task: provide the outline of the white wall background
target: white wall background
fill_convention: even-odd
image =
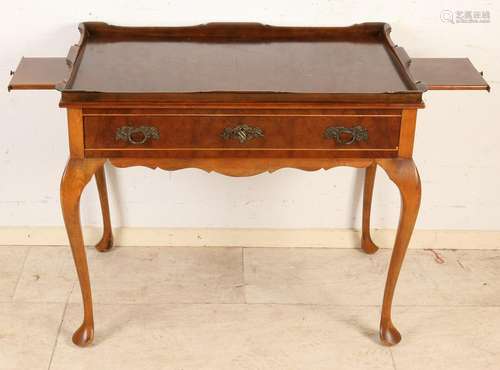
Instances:
[[[414,57],[470,57],[478,69],[483,70],[493,92],[429,92],[425,94],[427,109],[420,111],[415,150],[415,158],[423,179],[423,202],[417,227],[431,229],[469,229],[500,230],[500,115],[498,90],[500,77],[500,1],[407,1],[403,0],[349,1],[334,0],[312,1],[269,0],[153,1],[36,1],[3,1],[0,26],[0,213],[0,226],[43,226],[62,225],[58,194],[60,178],[68,155],[65,111],[58,108],[59,92],[7,92],[10,70],[15,69],[21,56],[65,56],[70,45],[78,41],[77,23],[88,19],[123,25],[189,25],[215,21],[254,21],[278,25],[326,26],[345,25],[367,21],[386,21],[393,26],[392,38]],[[288,169],[249,178],[232,178],[190,169],[170,173],[139,168],[121,170],[107,167],[114,226],[203,227],[339,228],[358,227],[360,223],[360,206],[363,175],[360,170],[345,168],[310,173]],[[396,226],[399,209],[399,197],[395,188],[380,171],[375,190],[374,226],[392,228]],[[443,9],[490,11],[490,24],[450,24],[441,22],[440,14]],[[101,224],[95,183],[90,183],[82,200],[82,221],[88,225]]]

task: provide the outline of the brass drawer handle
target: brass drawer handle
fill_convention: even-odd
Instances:
[[[232,128],[230,127],[225,128],[221,135],[224,140],[235,139],[239,140],[240,143],[244,143],[249,140],[260,137],[264,137],[264,133],[263,133],[262,129],[244,124]]]
[[[345,145],[350,145],[357,141],[368,141],[368,130],[359,125],[351,128],[341,127],[328,127],[325,131],[324,135],[326,139],[331,139],[335,140],[338,144]],[[343,139],[343,134],[346,134],[347,138]]]
[[[117,129],[116,134],[116,140],[122,140],[134,145],[140,145],[146,143],[149,139],[153,139],[158,140],[160,137],[158,129],[156,127],[148,126],[133,127],[131,126],[124,126]]]

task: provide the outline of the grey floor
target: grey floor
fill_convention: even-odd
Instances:
[[[409,251],[396,293],[394,319],[404,339],[397,347],[387,348],[379,345],[377,338],[380,305],[390,250],[384,249],[371,256],[352,249],[272,248],[119,247],[104,255],[88,249],[95,307],[96,339],[93,347],[82,349],[71,344],[71,332],[79,325],[82,315],[79,287],[68,247],[0,247],[0,369],[183,369],[314,369],[500,369],[500,251],[471,250],[459,251]]]

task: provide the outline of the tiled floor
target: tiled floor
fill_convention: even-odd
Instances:
[[[94,346],[84,349],[73,346],[70,337],[82,318],[81,299],[69,248],[65,247],[0,247],[0,369],[99,369],[176,369],[232,369],[309,369],[500,369],[500,251],[409,251],[396,293],[394,319],[403,335],[403,342],[390,349],[379,345],[377,335],[380,305],[390,250],[383,249],[371,257],[358,250],[301,248],[243,248],[119,247],[104,255],[88,249],[95,307],[96,335]]]

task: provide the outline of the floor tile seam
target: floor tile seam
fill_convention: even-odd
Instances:
[[[11,301],[13,302],[15,301],[15,297],[24,272],[28,256],[31,252],[32,246],[29,246],[24,256],[23,262],[19,273],[17,277],[16,284],[11,296]]]
[[[57,346],[59,337],[61,333],[63,323],[66,316],[67,309],[69,305],[69,301],[75,286],[76,282],[74,281],[66,299],[65,304],[61,318],[56,335],[52,349],[50,358],[47,370],[50,370],[52,365],[53,360]]]

